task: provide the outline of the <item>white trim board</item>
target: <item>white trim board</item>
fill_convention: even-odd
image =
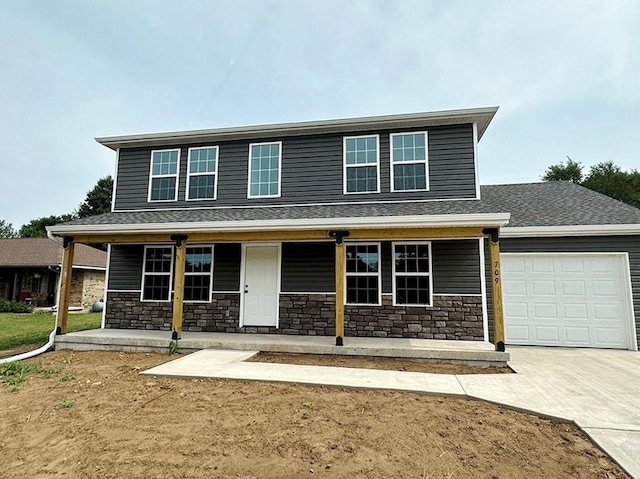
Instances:
[[[117,224],[99,225],[64,225],[47,227],[54,234],[83,234],[115,232],[130,233],[173,233],[177,231],[186,232],[225,232],[234,231],[238,232],[257,231],[290,231],[314,229],[319,230],[348,227],[352,229],[365,228],[416,228],[468,226],[473,227],[487,227],[491,226],[500,227],[508,223],[510,215],[506,213],[496,214],[478,213],[480,214],[463,214],[387,216],[324,218],[317,218],[265,220],[221,221],[158,223]]]
[[[500,237],[505,238],[550,237],[577,236],[601,236],[624,235],[631,235],[640,234],[640,224],[611,224],[607,225],[580,225],[558,226],[541,226],[519,227],[503,227],[500,232]]]

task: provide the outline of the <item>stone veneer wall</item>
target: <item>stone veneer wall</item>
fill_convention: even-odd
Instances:
[[[484,340],[483,325],[482,296],[433,296],[433,307],[392,306],[392,295],[383,295],[383,306],[345,306],[345,336],[357,336],[435,339],[456,340]]]
[[[434,296],[434,306],[429,308],[422,307],[392,306],[392,296],[384,295],[382,306],[345,306],[345,336],[466,340],[484,340],[481,296]],[[335,336],[335,294],[280,294],[280,328],[266,327],[239,327],[240,293],[214,293],[212,303],[184,303],[183,331],[201,332],[258,333]],[[109,292],[106,319],[106,328],[171,330],[172,303],[154,302],[140,302],[138,292]]]

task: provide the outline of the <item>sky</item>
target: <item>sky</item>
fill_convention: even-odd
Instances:
[[[640,169],[637,143],[640,133],[640,0],[536,0],[229,0],[5,0],[0,3],[0,211],[0,217],[17,228],[35,218],[73,212],[100,178],[114,173],[115,153],[95,142],[94,137],[130,134],[496,106],[501,107],[478,146],[481,184],[537,182],[548,166],[571,158],[588,166],[610,160],[624,169]]]

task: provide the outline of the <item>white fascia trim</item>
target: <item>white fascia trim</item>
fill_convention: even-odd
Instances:
[[[107,267],[98,267],[86,266],[78,265],[74,265],[73,264],[72,269],[77,270],[86,270],[105,271],[106,273]],[[62,264],[58,266],[62,267]]]
[[[347,131],[354,132],[381,129],[408,128],[418,126],[424,127],[428,126],[472,123],[477,122],[479,127],[478,133],[480,138],[496,113],[499,107],[478,108],[367,117],[262,125],[170,132],[103,137],[94,138],[98,142],[114,150],[120,147],[128,147],[148,145],[167,145],[186,142],[217,141],[236,139],[263,138],[339,132]]]
[[[501,227],[507,225],[511,214],[506,213],[492,214],[483,214],[445,215],[429,215],[358,217],[334,218],[318,218],[263,220],[168,223],[91,225],[83,226],[79,225],[57,226],[48,227],[52,234],[63,234],[122,233],[173,233],[177,231],[184,232],[226,232],[233,231],[237,232],[256,231],[289,231],[314,229],[321,230],[347,227],[352,229],[373,228],[414,228],[475,226],[490,227]]]
[[[506,227],[500,230],[500,236],[504,238],[544,237],[583,236],[633,235],[640,234],[640,224],[612,224],[608,225],[580,225],[558,226],[542,226],[520,227]]]

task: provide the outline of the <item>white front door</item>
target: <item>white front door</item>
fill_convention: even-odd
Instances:
[[[265,326],[278,327],[279,295],[279,281],[280,245],[244,245],[244,254],[243,295],[243,310],[241,326]]]
[[[630,341],[632,325],[632,301],[629,283],[629,270],[624,256],[619,254],[502,254],[503,296],[506,344],[582,347],[611,348],[627,349],[631,347]]]

